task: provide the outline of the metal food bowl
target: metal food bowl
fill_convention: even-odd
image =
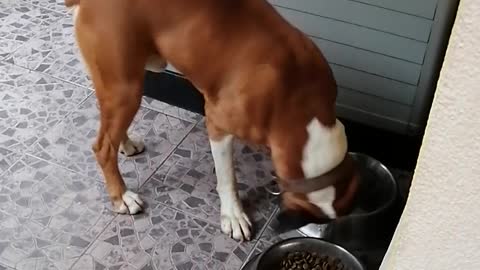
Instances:
[[[339,259],[346,268],[344,269],[355,270],[364,270],[364,268],[360,262],[353,255],[343,248],[339,246],[320,239],[314,238],[303,237],[299,238],[292,238],[277,243],[273,245],[259,256],[256,267],[252,269],[260,270],[271,269],[280,269],[281,261],[290,253],[299,251],[300,252],[306,251],[311,253],[315,252],[320,255],[325,255]]]
[[[341,217],[327,224],[310,224],[299,229],[299,232],[306,236],[313,237],[319,237],[333,243],[338,244],[350,250],[358,250],[370,248],[377,248],[388,244],[396,226],[398,212],[395,207],[398,197],[398,190],[397,183],[389,170],[381,163],[377,160],[364,154],[356,153],[349,153],[354,160],[359,171],[359,189],[356,196],[353,210],[349,215]]]

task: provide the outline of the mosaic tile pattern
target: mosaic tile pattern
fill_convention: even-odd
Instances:
[[[78,174],[73,173],[32,157],[26,156],[16,163],[4,174],[0,178],[0,263],[4,265],[18,269],[32,270],[41,269],[68,269],[85,251],[114,217],[113,213],[107,209],[103,186],[92,178],[87,178]]]
[[[169,104],[153,99],[149,97],[145,97],[144,96],[142,105],[147,108],[172,116],[194,123],[196,123],[203,118],[201,115],[197,114],[181,108],[169,105]]]
[[[47,27],[64,16],[63,14],[52,11],[51,10],[30,5],[21,0],[2,0],[0,3],[0,16],[1,20],[0,27],[0,59],[13,52],[23,45],[27,41],[42,31]]]
[[[116,269],[169,270],[173,269],[184,270],[205,270],[209,269],[222,270],[239,269],[253,247],[253,242],[240,243],[225,236],[221,233],[219,227],[206,221],[188,215],[182,212],[177,211],[151,200],[146,200],[149,207],[144,214],[132,217],[124,216],[118,216],[73,268],[74,270],[93,269]]]
[[[11,150],[22,151],[34,143],[43,134],[58,123],[68,114],[75,110],[79,104],[91,94],[90,90],[80,87],[52,78],[47,75],[36,72],[32,72],[9,64],[0,64],[0,146]]]
[[[301,236],[298,232],[293,231],[277,236],[273,230],[272,218],[277,209],[277,199],[266,191],[276,189],[272,186],[271,163],[263,150],[235,142],[236,174],[241,197],[245,208],[254,221],[256,237],[253,241],[241,243],[231,239],[221,233],[219,223],[219,199],[215,189],[216,182],[213,161],[203,119],[200,115],[145,97],[129,133],[145,141],[147,152],[131,158],[119,157],[121,171],[129,187],[139,192],[147,206],[144,213],[134,216],[117,216],[109,210],[111,206],[91,148],[99,125],[98,112],[92,86],[74,39],[72,16],[64,6],[64,0],[1,0],[0,6],[0,270],[24,269],[28,270],[53,269],[97,270],[101,269],[164,270],[186,270],[213,269],[238,270],[247,260],[272,244],[287,238]],[[391,170],[399,181],[402,194],[407,194],[412,174]]]
[[[220,203],[216,188],[216,178],[214,172],[214,164],[207,135],[204,129],[197,126],[192,131],[147,183],[144,191],[148,197],[177,209],[191,214],[199,218],[207,219],[218,225],[220,221]],[[264,187],[271,182],[271,162],[261,153],[255,151],[247,146],[237,143],[235,149],[236,174],[238,181],[238,186],[245,210],[254,221],[255,229],[257,233],[261,230],[275,209],[275,203],[276,197],[270,195]]]
[[[286,239],[300,237],[304,236],[297,231],[293,230],[279,235],[275,233],[274,229],[273,229],[275,225],[276,219],[272,218],[270,223],[265,229],[262,235],[256,245],[255,248],[248,259],[250,259],[264,251],[269,247],[274,244]],[[277,210],[273,216],[279,211]]]
[[[68,11],[68,10],[65,6],[65,0],[23,0],[30,3],[33,5],[43,7],[57,12],[64,13]]]
[[[0,264],[0,270],[12,270],[14,269]]]
[[[92,83],[88,76],[85,66],[81,59],[79,50],[75,43],[73,23],[72,16],[69,15],[47,28],[38,35],[30,40],[13,54],[7,57],[5,61],[24,67],[51,75],[55,77],[87,87],[92,89]]]
[[[0,175],[6,171],[6,170],[12,166],[14,162],[18,160],[21,156],[21,154],[11,150],[1,147],[0,148]]]
[[[93,95],[76,111],[71,114],[58,125],[45,134],[43,138],[34,144],[30,152],[32,154],[88,176],[103,180],[95,159],[91,146],[95,140],[99,123],[99,112]],[[120,155],[119,160],[120,168],[125,180],[130,188],[137,190],[162,163],[193,126],[193,124],[185,121],[164,115],[148,109],[142,108],[137,114],[128,134],[133,134],[132,138],[143,138],[146,146],[146,151],[138,156],[127,158]]]

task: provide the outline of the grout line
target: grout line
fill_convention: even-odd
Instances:
[[[89,244],[85,249],[78,257],[69,269],[72,269],[93,245],[105,231],[119,215],[114,212],[114,216],[107,224]],[[152,173],[142,185],[137,189],[139,189],[145,185],[165,162],[177,148],[186,138],[196,126],[195,123],[182,139],[172,150],[160,164]],[[89,177],[80,172],[78,172],[51,161],[47,160],[28,153],[26,153],[25,156],[27,155],[38,159],[44,161],[57,167],[59,167],[71,172]],[[178,212],[185,214],[191,217],[197,218],[195,216],[180,210],[180,211],[167,205],[160,203],[160,204]],[[82,102],[78,106],[84,103],[93,93],[92,93]],[[207,220],[201,219],[209,224],[216,225]]]
[[[52,78],[68,84],[87,89],[94,93],[95,92],[94,88],[81,84],[76,82],[70,81],[66,79],[61,78],[55,75],[40,71],[33,69],[29,67],[24,66],[13,63],[6,62],[5,60],[2,60],[3,63],[16,66],[27,70],[31,72],[39,73],[45,75],[46,75]],[[89,81],[91,81],[89,78],[88,74],[85,74],[85,75]]]
[[[118,216],[118,214],[114,212],[107,208],[106,209],[107,211],[111,211],[114,215],[113,217],[91,242],[90,242],[85,249],[78,257],[69,269],[72,269],[74,266],[80,259],[90,248],[94,243],[100,236],[110,225]],[[56,167],[58,167],[74,173],[79,173],[77,172],[72,170],[64,167],[60,165],[36,156],[26,153],[26,154],[22,156],[19,160],[15,161],[13,165],[12,166],[20,160],[25,157],[28,156],[35,158],[48,163]]]
[[[272,213],[260,232],[259,236],[252,249],[249,254],[248,254],[246,259],[243,263],[239,270],[241,270],[249,261],[254,256],[252,256],[259,244],[261,240],[263,235],[267,229],[273,219],[278,212],[279,211],[279,207],[277,206],[275,210]]]
[[[252,240],[250,240],[254,243],[252,248],[243,262],[239,270],[242,269],[252,256],[259,243],[261,240],[261,238],[275,216],[275,215],[278,211],[279,207],[276,207],[276,208],[269,217],[264,225],[260,231],[257,238]],[[221,230],[221,225],[218,224],[208,219],[203,218],[195,215],[191,213],[186,212],[183,210],[166,204],[162,202],[157,202],[158,204],[164,207],[183,214],[189,217],[200,220],[214,226],[216,228]],[[237,247],[243,243],[236,240],[237,244],[236,248]],[[224,235],[223,232],[220,234]]]
[[[107,224],[98,234],[85,249],[78,257],[71,266],[72,267],[68,268],[69,270],[73,269],[73,268],[86,253],[93,245],[106,230],[119,215],[118,213],[115,213],[112,211],[115,215],[114,216]],[[110,209],[109,211],[111,211]]]
[[[155,174],[171,155],[186,138],[197,125],[200,120],[194,123],[187,121],[187,122],[193,125],[186,133],[182,138],[178,144],[176,144],[160,163],[156,169],[146,178],[145,182],[138,187],[138,189],[144,186],[149,179]],[[48,160],[39,156],[26,152],[32,149],[33,145],[34,145],[44,136],[41,136],[31,145],[25,149],[26,154],[24,154],[38,159],[44,161],[62,168],[74,173],[87,177],[92,177],[82,173],[84,172],[74,170],[56,162],[55,160]],[[57,123],[48,130],[49,131],[57,127],[66,119],[71,115],[76,112],[77,112],[80,107],[88,101],[88,99],[94,96],[94,91],[85,98],[77,104],[76,108],[59,119]],[[166,115],[173,118],[174,118],[182,121],[186,121],[177,117],[165,114],[165,113],[152,110],[160,114]],[[141,106],[142,108],[150,110],[152,109]]]
[[[26,2],[23,4],[28,5],[37,8],[42,8],[54,13],[64,16],[61,16],[57,19],[48,24],[43,27],[41,24],[37,25],[40,29],[36,29],[40,31],[35,32],[31,32],[34,33],[35,34],[15,49],[3,57],[0,57],[0,60],[5,60],[9,57],[14,55],[14,53],[24,47],[31,41],[41,35],[45,30],[50,28],[61,20],[65,18],[69,14],[64,14],[54,10],[47,8],[31,3]]]
[[[11,150],[5,147],[0,147],[1,148],[6,149],[10,151],[12,151],[18,154],[20,154],[20,156],[12,162],[12,164],[5,169],[6,170],[0,172],[0,176],[2,176],[8,173],[10,169],[24,158],[27,154],[21,154],[17,151]]]
[[[69,11],[66,6],[63,7],[65,8],[64,12],[59,11],[49,7],[50,6],[43,6],[39,4],[32,3],[28,3],[31,5],[36,7],[45,9],[56,13],[61,14],[68,15]]]
[[[43,75],[64,83],[66,83],[74,86],[83,88],[89,90],[93,93],[95,92],[94,89],[78,83],[70,81],[45,72],[38,71],[34,69],[24,66],[14,63],[7,62],[5,59],[0,59],[0,62],[5,65],[9,65],[14,66],[18,68],[24,69],[29,72],[32,73],[42,74]]]
[[[171,151],[167,154],[165,158],[157,167],[146,179],[143,184],[142,184],[138,187],[138,191],[140,191],[141,188],[145,186],[147,182],[149,182],[152,178],[165,163],[178,148],[185,140],[191,132],[195,127],[195,125],[194,124],[186,134],[175,147],[173,147]]]
[[[93,88],[76,82],[70,81],[66,79],[61,78],[55,75],[40,71],[31,68],[26,66],[21,65],[14,63],[7,62],[6,59],[12,55],[18,50],[25,45],[28,41],[23,45],[21,46],[20,47],[10,54],[3,58],[0,58],[0,62],[6,65],[12,65],[22,69],[24,69],[30,72],[41,74],[49,77],[62,82],[65,83],[75,86],[83,88],[89,90],[93,93],[96,91]],[[92,81],[88,78],[88,74],[85,74],[89,81]]]
[[[23,159],[25,156],[29,156],[49,163],[50,164],[55,165],[60,168],[62,168],[68,171],[79,174],[79,175],[83,175],[83,174],[66,167],[63,166],[50,160],[45,159],[30,153],[27,152],[32,149],[32,147],[44,136],[39,136],[31,145],[26,147],[23,151],[14,150],[4,147],[3,148],[7,149],[16,153],[20,154],[20,157],[11,164],[4,172],[0,173],[0,175],[3,175],[3,173],[8,171],[14,165],[19,161]],[[91,92],[90,94],[76,105],[76,109],[68,113],[62,117],[58,119],[58,122],[42,134],[44,134],[49,131],[57,127],[64,120],[70,115],[76,111],[81,105],[85,103],[92,94]]]
[[[191,121],[192,119],[191,119],[187,120],[182,118],[178,115],[171,114],[156,108],[147,103],[148,104],[142,104],[141,107],[160,113],[161,113],[167,116],[171,117],[197,125],[202,118],[202,117],[201,118],[197,120],[193,119],[195,121]],[[186,113],[191,113],[200,116],[200,114],[181,108],[177,106],[171,105],[163,101],[143,95],[142,97],[142,101],[144,101],[144,98],[149,98],[155,101],[157,101],[167,105],[167,106],[176,108],[188,112]]]
[[[24,3],[30,5],[34,7],[41,8],[48,10],[55,13],[60,14],[67,15],[68,11],[66,7],[65,8],[65,12],[62,12],[51,8],[47,6],[42,6],[42,5],[30,2],[26,2]]]

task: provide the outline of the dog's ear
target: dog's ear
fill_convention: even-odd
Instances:
[[[333,206],[336,211],[338,216],[342,216],[347,215],[353,210],[358,194],[359,190],[359,174],[358,170],[354,167],[352,174],[346,179],[345,179],[336,186],[336,198],[333,204]]]

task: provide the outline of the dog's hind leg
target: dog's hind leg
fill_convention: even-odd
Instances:
[[[207,126],[209,126],[210,139],[210,143],[215,166],[217,181],[217,191],[219,195],[221,204],[221,229],[226,234],[237,240],[250,240],[252,235],[251,230],[252,224],[244,210],[241,203],[236,185],[236,181],[234,173],[233,162],[233,136],[227,134],[221,135],[207,122]]]
[[[144,69],[147,56],[147,52],[139,47],[142,41],[129,38],[129,29],[118,29],[114,22],[105,21],[113,24],[109,33],[98,33],[94,25],[83,23],[82,10],[80,9],[76,21],[76,35],[79,47],[89,71],[95,87],[95,93],[98,100],[100,112],[100,128],[98,132],[97,139],[93,146],[97,161],[101,168],[109,195],[112,202],[114,211],[123,214],[135,214],[142,210],[143,203],[137,194],[127,189],[119,170],[118,163],[118,154],[121,144],[123,151],[130,155],[143,150],[143,146],[131,142],[127,135],[127,131],[140,106],[143,91]]]

